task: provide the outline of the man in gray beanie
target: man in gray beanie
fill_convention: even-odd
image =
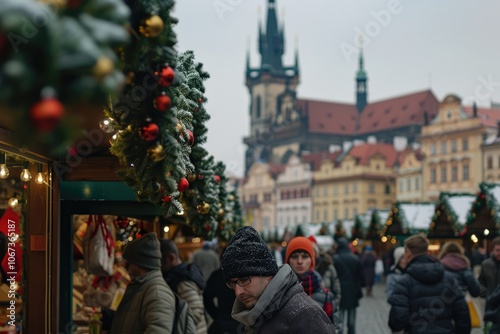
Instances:
[[[160,243],[155,233],[148,233],[134,240],[125,246],[123,253],[126,268],[131,278],[131,282],[127,287],[124,295],[114,315],[111,328],[110,334],[129,333],[156,333],[161,334],[172,333],[175,310],[175,298],[172,291],[163,278],[161,271],[161,258]]]
[[[222,257],[221,266],[227,286],[234,290],[236,298],[232,310],[232,317],[245,326],[245,333],[277,334],[284,333],[335,333],[334,326],[320,306],[305,293],[296,275],[288,264],[278,267],[267,246],[253,227],[243,227],[238,230],[228,245]]]

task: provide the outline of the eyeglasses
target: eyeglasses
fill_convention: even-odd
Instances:
[[[243,287],[251,283],[251,281],[250,277],[245,277],[235,280],[231,280],[226,282],[226,284],[229,288],[234,290],[236,284],[241,287]]]

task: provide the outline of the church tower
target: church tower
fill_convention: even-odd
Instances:
[[[359,68],[356,75],[356,106],[359,114],[361,113],[367,104],[367,75],[364,69],[363,49],[360,47],[359,62]]]
[[[251,69],[249,52],[247,53],[246,66],[246,85],[249,89],[250,99],[250,135],[243,140],[247,147],[245,162],[245,171],[247,172],[253,163],[260,160],[268,161],[272,159],[271,155],[270,142],[273,136],[272,129],[278,113],[279,98],[286,91],[295,92],[299,81],[298,54],[295,55],[295,65],[287,67],[283,65],[282,57],[285,50],[284,27],[279,28],[275,6],[275,0],[268,0],[267,17],[264,33],[259,22],[258,43],[261,60],[260,67]]]

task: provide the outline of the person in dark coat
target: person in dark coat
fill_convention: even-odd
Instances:
[[[389,300],[391,307],[389,317],[389,326],[393,332],[404,331],[408,333],[443,333],[470,334],[471,328],[469,310],[461,289],[454,277],[446,271],[436,258],[427,254],[429,241],[422,233],[412,236],[405,240],[405,256],[408,262],[404,273],[396,283],[392,294]]]
[[[264,334],[294,334],[313,333],[317,334],[335,333],[333,324],[319,305],[306,294],[295,273],[288,264],[278,267],[266,244],[254,228],[247,226],[237,231],[224,252],[221,263],[225,281],[229,288],[233,289],[236,297],[232,311],[232,317],[244,325],[244,330],[239,329],[239,333],[251,334],[255,333]]]
[[[356,309],[359,305],[359,300],[362,296],[362,286],[364,286],[364,279],[362,271],[361,262],[358,256],[352,253],[349,248],[347,239],[342,237],[337,240],[337,247],[336,254],[334,257],[334,265],[339,277],[342,293],[339,307],[341,322],[345,324],[344,317],[347,312],[347,322],[348,334],[355,334]]]
[[[499,328],[500,322],[500,285],[497,285],[496,289],[490,294],[486,300],[485,307],[485,311],[484,315],[483,320],[492,323],[492,327],[490,329],[489,334],[500,334]]]
[[[465,296],[468,291],[472,297],[478,297],[480,292],[480,286],[471,269],[469,259],[464,254],[464,248],[457,243],[458,242],[450,241],[443,245],[439,254],[438,258],[447,271],[453,275],[457,280]]]
[[[376,262],[378,258],[371,246],[367,246],[361,258],[361,264],[363,272],[365,283],[366,291],[366,295],[370,297],[372,296],[372,289],[375,282],[375,268]]]
[[[203,293],[203,298],[206,312],[212,317],[213,321],[208,330],[208,334],[237,334],[238,327],[239,323],[230,316],[235,299],[235,295],[233,291],[226,286],[222,269],[219,268],[210,275]]]

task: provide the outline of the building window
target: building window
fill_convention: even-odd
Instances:
[[[349,187],[347,183],[345,186],[344,193],[347,194],[349,193]]]
[[[320,189],[321,188],[317,187],[315,193],[316,193],[316,197],[319,197],[320,193]]]
[[[375,193],[375,184],[371,183],[369,185],[369,193]]]
[[[355,183],[357,182],[353,183],[353,193],[357,193],[357,183]]]
[[[271,200],[271,193],[265,193],[264,196],[264,202],[270,202]]]
[[[451,143],[451,149],[452,153],[458,152],[457,151],[457,144],[456,140],[453,140]]]
[[[437,180],[436,179],[436,168],[432,168],[431,171],[431,176],[430,174],[431,181],[430,179],[431,184],[435,184]]]
[[[463,139],[462,144],[462,150],[464,151],[468,151],[468,139]]]
[[[345,208],[344,217],[344,219],[347,219],[349,216],[349,212],[348,208]]]
[[[415,179],[415,190],[419,190],[419,178],[418,175]]]
[[[333,212],[334,218],[333,216],[334,220],[336,220],[338,219],[338,210],[336,209],[335,208]]]
[[[256,101],[256,107],[255,116],[256,118],[260,118],[261,116],[261,97],[259,96],[257,96]]]
[[[453,166],[452,169],[452,180],[450,181],[454,182],[457,182],[458,180],[458,170],[457,166]]]
[[[463,167],[463,179],[464,181],[468,181],[469,179],[469,166],[468,164],[464,164]]]
[[[358,213],[357,214],[357,209],[355,208],[353,208],[353,217],[355,218],[356,217]]]
[[[391,188],[389,184],[386,184],[385,187],[385,194],[390,194],[391,192]]]
[[[270,221],[269,217],[264,217],[263,220],[263,228],[265,229],[269,229],[270,225]]]
[[[328,211],[325,209],[323,212],[323,221],[327,221],[328,217]]]
[[[315,213],[316,218],[316,222],[319,222],[320,220],[320,211],[318,210],[316,210],[316,215]]]
[[[441,170],[441,182],[444,183],[448,181],[446,180],[447,178],[446,171],[447,171],[446,167],[442,167]]]
[[[432,143],[430,147],[430,154],[432,155],[436,155],[436,144],[434,143]]]
[[[305,189],[305,197],[309,197],[311,195],[309,193],[309,189]]]
[[[404,181],[405,180],[401,179],[399,181],[399,192],[402,193],[403,193],[404,189]]]
[[[326,196],[328,195],[328,187],[326,186],[324,187],[323,188],[323,195]]]
[[[446,142],[442,142],[441,145],[441,154],[446,154]]]
[[[411,178],[408,178],[407,181],[407,191],[410,192],[411,190]]]
[[[487,169],[492,169],[493,167],[493,158],[492,156],[488,156],[487,159]]]
[[[338,187],[336,186],[334,186],[334,194],[337,195],[338,193]]]

